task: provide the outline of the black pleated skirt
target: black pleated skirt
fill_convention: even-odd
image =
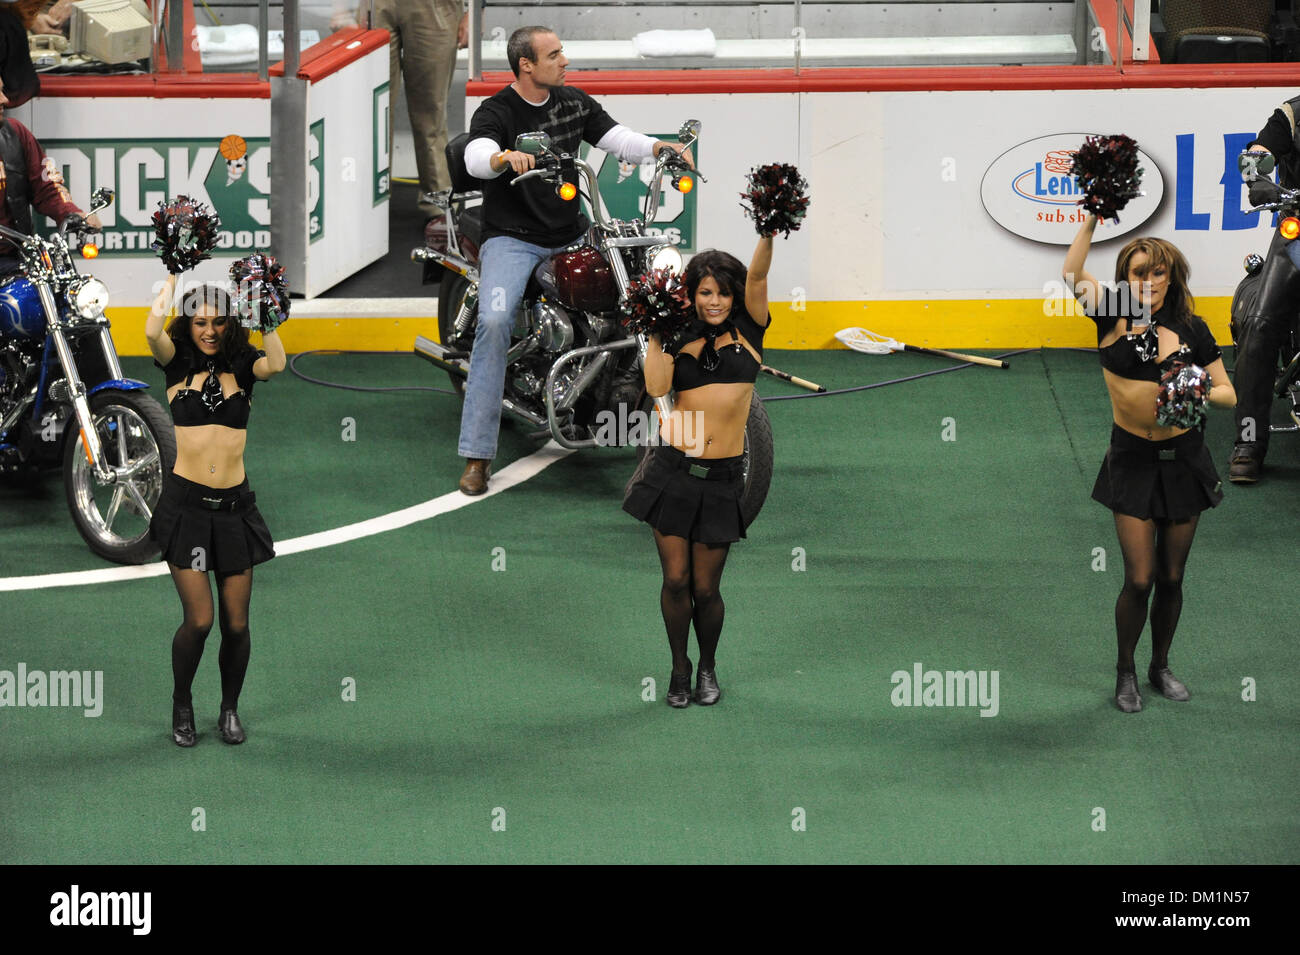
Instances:
[[[150,537],[161,547],[163,560],[182,568],[216,572],[220,575],[242,572],[275,556],[272,536],[255,504],[255,494],[250,490],[247,479],[236,487],[217,489],[186,480],[172,473],[167,476],[150,524]]]
[[[1113,511],[1146,520],[1186,520],[1219,503],[1223,497],[1220,480],[1200,430],[1194,429],[1176,437],[1160,441],[1149,441],[1114,425],[1110,444],[1091,496]]]
[[[665,534],[707,544],[731,543],[747,536],[740,504],[744,489],[743,456],[715,459],[689,458],[681,451],[668,445],[651,448],[646,458],[626,488],[622,509]],[[690,472],[692,464],[698,470],[708,468],[707,478]]]

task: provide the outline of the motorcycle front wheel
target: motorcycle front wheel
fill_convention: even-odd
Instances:
[[[470,288],[470,281],[457,273],[445,272],[441,280],[439,292],[438,309],[439,343],[446,347],[468,352],[472,349],[473,335],[473,321],[463,337],[458,339],[455,334],[455,320]],[[453,373],[448,372],[453,388],[460,397],[464,398],[465,378]]]
[[[769,490],[773,471],[774,443],[770,419],[758,394],[754,391],[746,424],[743,457],[744,490],[740,504],[746,528],[755,520],[762,508]],[[648,461],[648,446],[642,445],[637,448],[638,465],[628,485],[639,479]],[[643,392],[638,408],[646,415],[653,415],[655,401]]]
[[[65,447],[63,469],[67,502],[76,527],[92,551],[103,558],[122,564],[143,564],[159,557],[159,549],[149,537],[149,523],[161,492],[164,476],[172,471],[177,453],[171,420],[154,398],[134,391],[104,391],[90,398],[91,414],[107,464],[120,475],[114,483],[101,484],[87,460],[81,434],[70,435]]]

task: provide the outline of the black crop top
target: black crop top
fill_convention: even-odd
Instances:
[[[230,361],[219,355],[210,357],[202,354],[192,342],[174,340],[175,354],[166,366],[153,362],[164,372],[167,389],[184,380],[185,386],[174,395],[170,402],[174,425],[179,427],[215,424],[242,430],[247,428],[251,407],[251,397],[255,380],[253,364],[266,353],[250,346]],[[228,396],[223,395],[219,375],[232,372],[240,389]],[[200,388],[191,388],[190,384],[196,373],[207,371],[208,376]]]
[[[1159,383],[1161,375],[1158,357],[1157,325],[1162,325],[1177,334],[1195,364],[1205,368],[1221,357],[1221,351],[1207,325],[1199,316],[1192,315],[1181,321],[1171,318],[1163,308],[1150,317],[1150,322],[1142,332],[1123,335],[1102,349],[1099,344],[1118,322],[1127,322],[1127,328],[1147,323],[1126,285],[1117,289],[1102,285],[1100,299],[1094,309],[1087,313],[1097,326],[1100,363],[1104,368],[1121,378]]]
[[[715,383],[751,383],[756,380],[760,365],[740,341],[716,347],[717,365],[711,370],[704,368],[705,356],[711,343],[707,342],[699,358],[679,350],[675,358],[673,377],[673,390],[680,392]],[[753,320],[743,306],[733,310],[728,320],[720,325],[717,337],[730,337],[728,332],[735,331],[748,342],[761,357],[762,353],[762,341],[766,328]]]

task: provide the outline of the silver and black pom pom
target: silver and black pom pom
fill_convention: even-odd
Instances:
[[[757,232],[765,237],[783,233],[787,236],[800,228],[809,204],[808,185],[795,166],[787,164],[770,164],[753,169],[747,176],[746,191],[741,194],[741,206],[754,221]]]
[[[230,267],[230,277],[235,286],[234,303],[241,324],[247,328],[267,332],[275,329],[288,318],[290,309],[290,296],[282,265],[272,256],[256,252],[236,261]]]
[[[1163,372],[1160,380],[1157,401],[1156,418],[1158,423],[1165,426],[1187,429],[1198,427],[1205,418],[1208,396],[1212,383],[1209,373],[1201,366],[1175,358],[1162,364]]]
[[[629,283],[625,297],[620,304],[623,324],[634,334],[659,335],[661,340],[666,342],[688,323],[693,316],[690,302],[680,276],[672,270],[661,268],[638,276]]]
[[[1113,219],[1118,221],[1118,214],[1130,200],[1143,194],[1141,190],[1142,169],[1139,165],[1138,144],[1130,137],[1122,135],[1088,137],[1075,154],[1071,171],[1085,195],[1079,204],[1103,220]]]
[[[214,210],[186,195],[179,195],[169,203],[160,201],[152,219],[156,236],[151,246],[171,273],[178,274],[194,267],[200,262],[210,257],[211,251],[216,245],[221,224],[220,218]]]

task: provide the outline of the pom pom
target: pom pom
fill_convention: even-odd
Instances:
[[[241,326],[268,333],[288,319],[290,308],[289,292],[283,268],[272,255],[256,252],[234,262],[230,268],[230,277],[235,286],[234,304]]]
[[[1163,371],[1157,398],[1156,420],[1160,425],[1188,429],[1195,428],[1204,420],[1208,394],[1211,386],[1211,380],[1207,371],[1201,366],[1174,358],[1162,364]]]
[[[679,275],[670,269],[660,268],[639,276],[629,283],[625,297],[620,304],[623,324],[634,334],[659,335],[661,342],[667,342],[691,320],[693,312],[686,290]]]
[[[192,268],[210,256],[211,251],[216,245],[221,222],[219,216],[204,204],[181,194],[169,203],[160,201],[152,219],[156,236],[151,248],[159,255],[169,272],[176,274]]]
[[[792,164],[770,164],[752,170],[747,177],[747,190],[741,194],[741,206],[755,222],[756,231],[761,235],[770,237],[781,231],[788,237],[791,232],[799,229],[808,207],[807,182]]]
[[[1138,147],[1134,140],[1124,134],[1102,137],[1088,137],[1074,156],[1071,172],[1075,177],[1085,197],[1078,203],[1102,220],[1111,219],[1118,221],[1118,213],[1131,199],[1143,194],[1140,185],[1143,170],[1138,165]]]

